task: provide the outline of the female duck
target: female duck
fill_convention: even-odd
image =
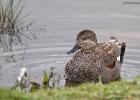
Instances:
[[[119,46],[117,43],[117,39],[115,38],[111,38],[111,41],[104,43],[97,43],[97,41],[95,33],[89,30],[82,30],[78,35],[76,40],[76,44],[73,49],[68,52],[68,54],[71,53],[76,52],[74,51],[79,50],[67,64],[65,68],[65,72],[67,76],[66,83],[66,85],[69,85],[74,83],[89,82],[97,82],[100,75],[102,77],[102,81],[103,83],[107,83],[111,81],[113,81],[119,78],[120,76],[120,67],[122,63],[126,45],[124,44],[125,43],[121,44],[121,52],[119,52],[120,50]],[[117,57],[119,57],[120,55],[120,61],[117,61]]]

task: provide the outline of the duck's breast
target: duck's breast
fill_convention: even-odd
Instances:
[[[97,76],[98,78],[98,76],[102,69],[102,66],[99,65],[99,61],[98,58],[99,60],[98,56],[99,57],[95,52],[93,53],[83,52],[80,52],[76,53],[73,57],[73,59],[72,59],[67,63],[65,68],[65,72],[68,78],[74,81],[85,81],[89,80],[88,81],[92,80],[94,81]]]

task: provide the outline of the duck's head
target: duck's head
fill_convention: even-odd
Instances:
[[[93,52],[95,49],[97,45],[97,43],[93,41],[89,40],[86,40],[81,42],[78,44],[79,50],[80,48],[82,52]]]
[[[67,54],[73,53],[81,48],[81,46],[83,46],[84,44],[86,44],[87,41],[86,40],[90,41],[89,40],[92,41],[92,42],[97,43],[97,38],[96,38],[96,34],[92,31],[91,30],[83,30],[79,32],[76,39],[76,43],[75,46],[71,50],[67,52]],[[83,41],[86,41],[85,43]],[[83,45],[81,45],[82,43]],[[80,45],[81,45],[81,46]],[[86,46],[86,45],[85,46]]]

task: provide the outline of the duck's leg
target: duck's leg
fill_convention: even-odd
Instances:
[[[124,63],[123,62],[125,51],[126,47],[126,43],[122,43],[121,45],[121,49],[120,60],[120,64]]]

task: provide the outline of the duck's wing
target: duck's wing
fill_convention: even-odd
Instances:
[[[123,61],[125,53],[126,47],[126,43],[122,42],[124,43],[112,42],[114,43],[108,43],[104,50],[105,50],[109,53],[107,54],[112,54],[116,55],[117,59],[117,61],[119,61],[121,65],[123,62]]]
[[[123,62],[124,56],[126,48],[126,43],[124,42],[119,43],[121,42],[118,40],[119,39],[113,36],[111,36],[110,39],[111,40],[107,42],[113,42],[111,43],[115,44],[118,48],[119,53],[118,51],[119,56],[118,54],[117,59],[120,63],[121,65]]]
[[[105,67],[107,68],[104,68],[103,72],[101,74],[102,81],[103,83],[107,83],[119,80],[120,79],[121,65],[119,61],[116,61],[115,63],[115,67],[112,69]]]
[[[104,42],[106,43],[99,43],[95,50],[95,51],[99,53],[97,54],[101,57],[100,58],[103,62],[104,67],[110,68],[111,69],[115,67],[115,62],[117,61],[117,57],[120,56],[120,51],[118,45],[114,44],[116,43],[108,42],[109,43]]]
[[[104,83],[108,83],[112,81],[115,81],[120,79],[121,65],[123,62],[123,60],[125,52],[126,47],[126,43],[123,43],[119,44],[115,42],[109,42],[105,43],[101,45],[102,47],[102,51],[104,54],[104,58],[101,59],[105,62],[104,63],[105,67],[104,68],[102,74],[101,72],[102,78],[102,82]]]

